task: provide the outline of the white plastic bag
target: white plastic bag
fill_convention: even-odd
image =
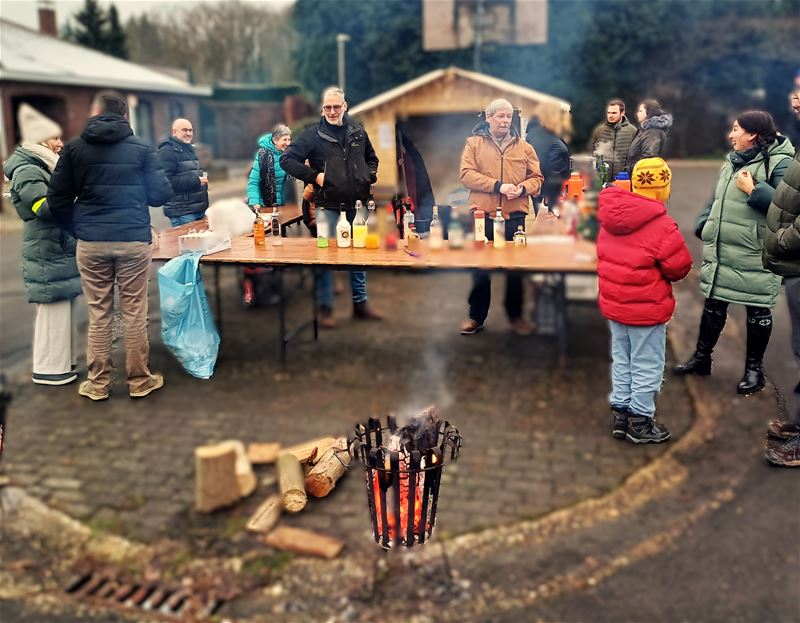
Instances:
[[[218,201],[207,209],[208,227],[210,231],[221,234],[225,238],[231,238],[245,235],[252,232],[253,228],[254,215],[248,206],[243,203],[241,199],[231,198]]]

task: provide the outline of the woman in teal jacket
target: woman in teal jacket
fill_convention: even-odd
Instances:
[[[76,261],[76,240],[72,235],[60,228],[51,212],[46,197],[50,178],[63,145],[59,126],[27,104],[22,104],[17,112],[22,142],[3,165],[4,174],[11,180],[10,191],[12,201],[18,214],[24,222],[22,240],[22,272],[29,302],[36,305],[33,341],[32,378],[34,383],[42,385],[63,385],[76,380],[75,353],[73,346],[73,301],[81,292],[81,283]]]
[[[258,142],[258,147],[248,179],[247,190],[247,203],[255,212],[264,207],[266,212],[273,206],[281,206],[285,204],[284,188],[287,180],[291,179],[281,167],[279,161],[281,155],[291,143],[291,131],[286,125],[278,124],[271,133],[262,136]],[[257,305],[260,299],[268,296],[259,297],[259,292],[266,290],[264,276],[269,274],[269,269],[244,267],[241,277],[243,304],[246,308]]]
[[[279,162],[281,155],[291,142],[291,131],[286,125],[278,124],[272,132],[261,137],[258,142],[258,148],[248,180],[247,191],[247,203],[253,208],[263,207],[268,208],[274,205],[284,205],[284,187],[287,176]]]
[[[733,150],[726,159],[720,174],[712,203],[701,216],[697,231],[703,241],[703,259],[700,271],[700,288],[706,300],[701,320],[696,350],[689,361],[675,368],[675,373],[707,375],[711,373],[711,353],[726,322],[728,303],[745,304],[747,311],[747,340],[745,370],[737,389],[738,394],[750,394],[764,388],[763,358],[772,330],[771,309],[779,292],[781,278],[763,267],[762,253],[766,215],[775,189],[781,180],[793,154],[793,147],[787,138],[779,135],[770,114],[762,111],[747,111],[737,117],[729,135]]]

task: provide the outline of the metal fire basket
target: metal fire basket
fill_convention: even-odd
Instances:
[[[446,421],[437,421],[424,437],[428,441],[421,443],[418,438],[402,444],[395,417],[388,416],[386,427],[376,418],[370,418],[366,425],[358,424],[349,445],[351,456],[364,464],[369,507],[375,542],[388,551],[393,545],[411,547],[417,543],[423,544],[431,535],[435,522],[442,473],[448,448],[451,462],[456,460],[462,444],[462,439],[456,428]]]

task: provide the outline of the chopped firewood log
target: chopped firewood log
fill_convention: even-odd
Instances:
[[[247,522],[246,527],[249,531],[268,533],[276,526],[280,518],[283,506],[282,498],[278,495],[269,495],[259,506]]]
[[[290,453],[297,457],[298,461],[305,463],[317,456],[321,456],[328,449],[337,443],[337,438],[329,437],[322,438],[300,444],[283,449],[282,452]]]
[[[288,511],[294,513],[298,512],[306,506],[307,502],[307,497],[304,485],[304,480],[303,471],[299,461],[295,455],[288,452],[282,452],[279,456],[277,462],[277,467],[279,486],[282,497],[284,508]]]
[[[336,557],[344,546],[344,542],[331,536],[324,535],[301,529],[283,526],[279,526],[264,538],[265,544],[273,548],[306,555],[310,555],[330,559]]]
[[[257,481],[243,443],[237,440],[231,440],[222,443],[230,443],[235,449],[237,458],[236,465],[236,473],[239,485],[239,489],[240,497],[246,497],[253,493],[257,485]]]
[[[281,445],[278,443],[251,443],[248,447],[248,456],[252,464],[268,464],[275,463],[281,450]]]
[[[346,471],[351,459],[346,447],[346,439],[340,438],[337,443],[322,454],[307,471],[305,478],[305,488],[308,493],[316,497],[326,497],[334,488],[338,480]]]
[[[197,512],[208,513],[220,508],[229,506],[240,499],[239,483],[236,472],[237,455],[235,447],[228,443],[200,446],[195,449],[195,469],[196,473],[195,494],[195,508]]]

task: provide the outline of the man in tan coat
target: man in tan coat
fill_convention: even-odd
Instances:
[[[505,220],[505,239],[511,242],[519,224],[524,226],[524,219],[529,210],[529,199],[539,193],[543,180],[536,151],[512,128],[513,106],[506,99],[496,99],[486,108],[486,121],[476,125],[467,141],[461,158],[460,177],[462,183],[470,192],[470,204],[473,210],[479,209],[485,212],[487,240],[493,242],[493,219],[499,207]],[[469,319],[462,324],[461,335],[473,335],[482,329],[490,307],[491,285],[489,271],[474,271],[473,286],[469,296]],[[508,272],[505,299],[505,307],[513,331],[519,335],[531,335],[534,325],[522,318],[523,302],[522,274]]]

